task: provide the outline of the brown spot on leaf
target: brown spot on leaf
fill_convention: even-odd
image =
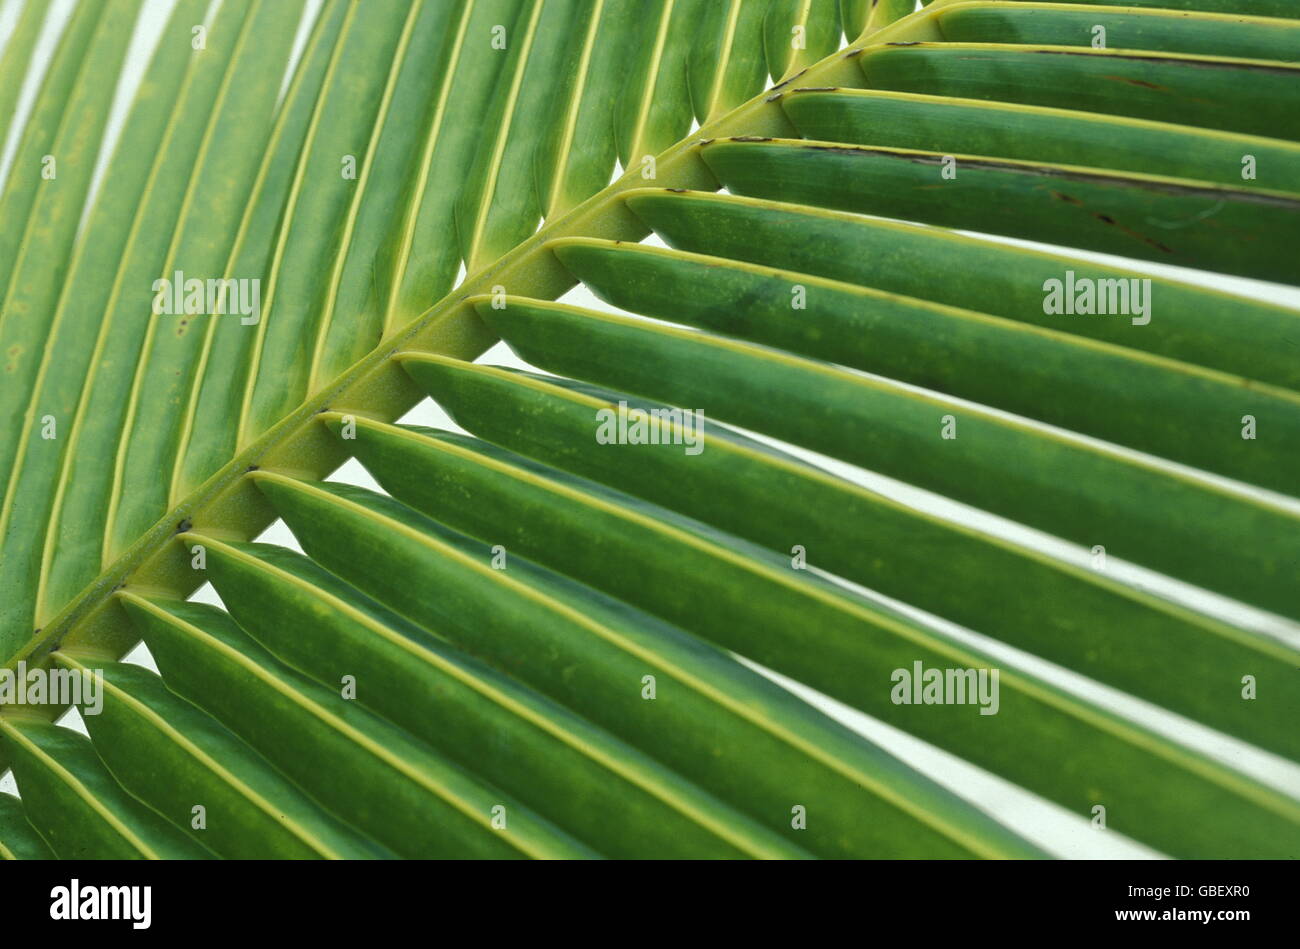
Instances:
[[[779,97],[779,91],[802,76],[808,71],[806,67],[773,87],[772,91],[778,94],[772,98]]]
[[[1132,85],[1158,91],[1168,91],[1167,87],[1162,86],[1148,81],[1121,76],[1105,76],[1106,79],[1123,82]]]

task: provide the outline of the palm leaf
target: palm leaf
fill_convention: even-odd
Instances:
[[[304,2],[226,0],[195,47],[205,3],[176,4],[112,145],[105,122],[141,0],[75,6],[31,100],[0,195],[0,357],[5,359],[0,644],[6,666],[103,676],[102,707],[83,693],[87,738],[54,722],[66,705],[36,700],[0,707],[0,759],[23,797],[0,795],[0,857],[1039,857],[1057,847],[845,725],[851,709],[894,727],[1152,850],[1178,857],[1294,857],[1300,850],[1300,595],[1298,312],[1189,281],[1193,270],[1293,285],[1300,226],[1300,23],[1279,0],[1099,2],[776,0],[368,0],[326,0],[295,49]],[[260,283],[259,308],[242,314],[156,313],[154,282],[175,275]],[[895,670],[997,670],[997,706],[900,701]],[[1044,305],[1052,279],[1143,291],[1124,315],[1067,315]],[[0,55],[0,103],[12,108],[49,4],[27,0]],[[668,444],[602,444],[598,427],[621,412],[661,420]],[[428,395],[463,432],[398,423]],[[540,373],[475,362],[499,340]],[[382,492],[328,478],[347,458],[361,462]],[[302,551],[253,540],[278,517]],[[621,313],[559,301],[578,284]],[[143,641],[159,672],[122,660]],[[209,581],[225,608],[187,599]]]

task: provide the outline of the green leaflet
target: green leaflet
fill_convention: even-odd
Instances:
[[[1300,192],[1300,145],[1287,141],[1080,111],[875,90],[795,90],[781,95],[781,106],[802,135],[809,139],[954,154],[994,156],[1038,163],[1083,165],[1274,191]],[[1255,160],[1254,177],[1244,178],[1243,157],[1249,155]]]
[[[528,0],[506,39],[506,49],[487,54],[496,58],[511,57],[489,114],[489,125],[500,130],[496,136],[485,141],[470,175],[479,187],[465,190],[455,216],[467,272],[476,272],[534,233],[542,213],[537,182],[548,178],[555,160],[550,151],[557,143],[547,135],[547,127],[536,118],[572,97],[582,45],[574,39],[585,35],[591,12],[589,0]]]
[[[165,284],[150,283],[156,293],[129,393],[121,437],[114,454],[116,465],[104,541],[105,562],[111,562],[168,509],[171,496],[169,473],[174,467],[183,416],[176,410],[190,390],[192,370],[205,339],[205,324],[214,320],[241,320],[250,300],[237,288],[192,314],[188,288],[191,280],[207,281],[221,276],[273,123],[276,98],[302,4],[260,1],[225,5],[208,38],[209,52],[228,63],[200,136],[201,143],[183,192],[183,199],[159,274]],[[185,282],[185,312],[176,312],[173,305],[181,296],[174,284],[179,273]],[[171,298],[160,314],[157,297],[171,290]],[[235,313],[214,315],[229,307]]]
[[[342,698],[340,692],[312,684],[271,657],[218,609],[184,602],[156,602],[124,593],[120,601],[135,619],[170,688],[213,715],[322,803],[347,815],[349,822],[399,855],[429,857],[582,857],[590,852],[497,790],[455,767],[393,726]],[[493,829],[493,816],[506,818],[501,829]],[[322,758],[331,762],[331,769],[320,768]]]
[[[464,647],[651,754],[786,838],[772,856],[802,847],[822,856],[915,853],[937,856],[1027,856],[1037,851],[963,802],[712,647],[627,606],[535,566],[506,549],[507,569],[492,569],[491,559],[502,552],[439,526],[403,505],[366,491],[341,485],[303,483],[259,472],[254,477],[314,560],[396,611]],[[791,830],[792,808],[799,804],[822,817],[804,830]],[[651,702],[642,693],[653,684],[657,697]]]
[[[626,174],[636,171],[644,177],[657,173],[646,162],[684,136],[689,130],[693,113],[688,82],[690,44],[683,39],[693,35],[702,19],[708,19],[708,0],[652,0],[647,9],[653,12],[654,20],[644,19],[641,32],[644,37],[627,69],[629,77],[621,97],[615,129],[619,160]]]
[[[414,432],[360,420],[356,429],[357,455],[393,495],[444,522],[597,587],[710,640],[763,663],[974,760],[1085,814],[1091,804],[1118,793],[1131,820],[1129,831],[1177,854],[1235,852],[1244,831],[1261,847],[1277,833],[1294,840],[1289,823],[1298,811],[1294,803],[1106,712],[1098,706],[1054,689],[1027,673],[891,611],[842,594],[781,562],[721,537],[663,511],[455,435]],[[917,662],[928,668],[1001,668],[1001,709],[983,717],[967,706],[919,709],[893,703],[890,673]],[[1235,814],[1229,834],[1213,832],[1190,838],[1184,826],[1196,811],[1183,811],[1186,802],[1218,800]],[[723,460],[732,481],[757,480],[757,474]],[[595,452],[637,454],[637,447],[603,445]],[[1163,647],[1146,642],[1152,661],[1170,660]],[[666,451],[695,462],[675,447],[641,446],[648,452]],[[1070,764],[1062,766],[1056,748],[1071,747]],[[1082,644],[1107,656],[1118,647]],[[539,423],[539,408],[533,403],[525,416]]]
[[[972,156],[794,140],[757,141],[732,139],[703,144],[700,154],[728,189],[744,195],[811,204],[1035,240],[1288,283],[1298,280],[1290,248],[1300,239],[1300,197],[1287,193],[1202,184],[1182,180]],[[1254,239],[1263,230],[1271,235],[1266,243]],[[945,179],[944,166],[956,169],[955,177]]]
[[[40,84],[25,126],[11,131],[20,134],[17,149],[0,197],[0,301],[6,301],[22,247],[28,233],[30,216],[38,197],[44,194],[46,201],[69,188],[33,188],[32,181],[58,181],[40,177],[47,166],[45,160],[64,126],[64,116],[79,98],[102,96],[104,89],[85,90],[90,80],[82,78],[91,48],[102,54],[125,49],[126,36],[120,35],[107,40],[97,31],[108,4],[79,4],[73,11]],[[35,41],[40,29],[31,19],[44,11],[41,4],[24,4],[28,14],[20,24],[5,51],[5,94],[17,98],[22,83],[16,67],[24,54],[13,42]],[[73,165],[71,180],[74,190],[86,171]],[[6,358],[0,367],[12,373],[19,365]],[[0,309],[0,330],[4,329],[6,309]],[[8,134],[10,121],[0,120]]]
[[[0,51],[0,116],[14,117],[17,102],[48,8],[38,3],[24,4],[12,32]],[[0,141],[9,132],[10,118],[0,119]]]
[[[1266,17],[1289,17],[1296,11],[1290,0],[1088,0],[1092,5],[1107,6],[1117,6],[1147,9],[1169,8],[1221,13],[1236,13],[1253,16]],[[929,5],[934,0],[920,0],[923,6]]]
[[[188,535],[184,541],[205,547],[209,576],[236,618],[267,647],[323,684],[338,682],[344,673],[356,676],[359,702],[513,794],[608,857],[704,858],[765,855],[786,850],[769,832],[628,744],[394,614],[297,554],[267,545],[228,545],[201,535]],[[316,632],[309,640],[297,632],[309,628]]]
[[[865,38],[865,34],[875,31],[912,12],[915,7],[913,0],[839,0],[844,31],[851,43]]]
[[[46,79],[9,174],[5,196],[0,202],[0,357],[0,424],[6,432],[21,432],[26,398],[40,365],[43,346],[68,267],[68,259],[89,188],[113,88],[98,79],[100,72],[115,73],[124,56],[141,0],[109,0],[91,13],[75,12]],[[7,485],[18,440],[10,436],[0,441],[0,467]],[[94,25],[94,32],[87,42],[84,32]]]
[[[908,45],[871,47],[856,58],[871,88],[1013,102],[1108,113],[1293,140],[1300,138],[1300,64],[1282,64],[1268,61],[1119,50],[1098,50],[1061,46],[1019,46],[1012,44],[919,43]]]
[[[329,281],[320,280],[339,252],[337,237],[346,220],[356,189],[364,184],[362,161],[366,157],[376,123],[382,120],[381,105],[390,76],[400,65],[399,45],[418,8],[398,0],[378,0],[363,11],[359,5],[349,5],[311,120],[305,134],[260,300],[261,318],[251,329],[255,337],[240,414],[238,446],[243,447],[263,433],[308,396],[317,336],[326,330],[325,315]],[[346,64],[353,62],[383,63],[386,69],[351,70]]]
[[[90,741],[66,727],[7,715],[0,718],[0,732],[12,756],[14,775],[23,794],[23,806],[27,817],[57,857],[64,859],[194,859],[214,856],[120,787],[96,755]]]
[[[483,180],[473,172],[480,150],[497,147],[501,129],[483,131],[483,118],[502,84],[501,76],[513,61],[519,44],[511,42],[511,26],[519,15],[522,0],[478,0],[464,6],[453,31],[448,30],[448,66],[428,98],[425,136],[401,230],[395,232],[393,250],[394,283],[383,328],[385,337],[401,328],[453,288],[463,248],[458,231],[457,211],[462,202],[481,191]],[[499,28],[506,29],[504,50],[493,45]]]
[[[150,184],[154,162],[141,161],[138,156],[159,154],[182,84],[158,79],[183,72],[191,58],[189,25],[202,14],[201,2],[179,3],[164,32],[147,75],[154,81],[144,83],[105,174],[113,187],[100,189],[82,236],[76,243],[31,386],[6,391],[6,401],[27,400],[14,444],[16,449],[7,490],[0,500],[0,534],[6,554],[0,561],[0,587],[11,592],[0,609],[0,653],[23,641],[44,614],[41,599],[47,576],[44,557],[50,513],[80,427],[78,407],[93,366],[96,343],[105,331],[103,315],[118,291],[124,250],[134,235],[135,211]],[[84,568],[91,577],[99,565],[97,555],[87,552]],[[152,276],[139,270],[132,275],[144,289]]]
[[[1112,580],[1099,571],[1079,568],[903,505],[711,424],[707,450],[693,456],[678,451],[612,452],[592,438],[599,410],[615,407],[618,399],[646,406],[631,396],[564,380],[531,376],[429,355],[410,355],[402,359],[404,367],[460,424],[489,442],[648,500],[785,554],[796,538],[814,563],[826,565],[842,576],[1068,664],[1070,643],[1085,632],[1077,618],[1086,616],[1087,636],[1095,629],[1112,630],[1144,651],[1174,628],[1197,621],[1178,607]],[[949,583],[933,584],[928,571],[939,554],[950,569]]]
[[[763,41],[767,70],[773,82],[780,83],[834,52],[841,38],[841,24],[838,0],[770,0],[763,26]]]
[[[7,794],[0,794],[0,860],[41,860],[54,859],[54,855],[39,835],[27,820],[24,807],[17,797]]]
[[[1300,317],[1294,310],[1158,277],[1150,277],[1154,309],[1151,323],[1136,328],[1129,319],[1045,314],[1043,283],[1048,279],[1066,279],[1068,270],[1089,281],[1144,279],[1141,272],[1102,267],[1090,261],[1022,249],[933,228],[863,218],[858,215],[756,199],[699,192],[671,193],[660,189],[629,192],[627,205],[672,247],[816,275],[1022,321],[1290,388],[1300,391],[1300,363],[1291,357],[1289,341],[1300,334]],[[1237,332],[1224,334],[1223,326],[1233,326]]]
[[[1020,3],[1013,7],[972,5],[935,11],[937,25],[948,43],[1014,43],[1030,45],[1095,46],[1100,43],[1107,48],[1288,61],[1300,61],[1300,23],[1210,14],[1194,14],[1173,10],[1150,10],[1139,13],[1120,11],[1100,13],[1045,3]]]
[[[156,674],[134,666],[77,659],[60,652],[56,664],[84,675],[102,675],[102,709],[90,715],[82,702],[83,719],[101,757],[122,786],[204,846],[223,858],[254,859],[363,858],[385,855],[307,799],[263,759],[220,724],[167,689]],[[195,828],[197,806],[202,808],[202,827]]]
[[[88,372],[67,437],[63,463],[59,470],[45,544],[41,586],[37,592],[37,624],[50,615],[112,560],[108,534],[119,465],[125,462],[119,451],[140,348],[156,318],[152,317],[153,283],[163,274],[170,240],[177,225],[194,163],[204,141],[203,131],[229,65],[228,58],[191,54],[171,117],[141,198],[105,311],[101,312]],[[189,26],[196,4],[178,7],[168,26],[167,43],[181,42],[190,51]],[[239,32],[224,25],[220,13],[211,36],[213,54],[234,46]],[[247,5],[233,5],[227,12],[239,24],[247,10]],[[151,473],[151,483],[159,479],[156,471]]]
[[[277,117],[223,273],[224,278],[259,279],[265,287],[283,209],[299,158],[299,147],[315,109],[321,87],[348,8],[345,0],[328,0],[317,19]],[[258,340],[255,325],[238,318],[209,319],[184,408],[176,466],[172,473],[172,503],[189,494],[231,458],[236,451],[243,395],[249,377],[251,354]]]
[[[971,407],[957,407],[897,386],[754,345],[555,304],[510,299],[503,310],[479,302],[479,313],[529,362],[548,370],[680,406],[697,407],[709,418],[734,423],[912,483],[1090,546],[1103,538],[1107,553],[1222,588],[1226,563],[1213,553],[1264,557],[1256,567],[1285,584],[1293,557],[1281,552],[1295,533],[1293,513],[1100,446],[1093,446]],[[1130,667],[1110,670],[1111,682],[1176,710],[1184,710],[1228,732],[1293,756],[1300,750],[1295,732],[1279,718],[1259,716],[1248,703],[1215,701],[1210,696],[1237,692],[1243,670],[1231,658],[1244,646],[1278,688],[1279,714],[1300,702],[1300,688],[1289,670],[1296,662],[1293,648],[1204,618],[1192,638],[1171,653],[1170,662],[1145,667],[1151,656],[1135,649]],[[1222,661],[1200,667],[1199,659],[1221,651]],[[773,402],[785,407],[779,414],[768,410]],[[1243,570],[1239,583],[1255,583]]]
[[[1300,466],[1300,394],[1064,333],[801,274],[645,246],[572,238],[550,245],[562,262],[601,298],[621,309],[693,326],[882,375],[998,408],[1285,493],[1294,486]],[[1269,441],[1192,437],[1199,427],[1214,418],[1234,425],[1246,411],[1271,430]],[[1294,599],[1289,593],[1270,602],[1274,609]]]
[[[730,111],[760,91],[766,78],[767,66],[764,55],[764,21],[768,4],[730,0],[716,0],[708,6],[708,17],[702,31],[707,40],[693,47],[689,65],[689,87],[695,119],[702,125]]]
[[[566,212],[607,185],[617,157],[617,147],[612,131],[628,60],[636,54],[638,33],[644,11],[640,5],[608,0],[593,0],[577,61],[573,90],[563,122],[556,125],[551,133],[553,141],[539,144],[536,176],[542,215],[547,221]]]
[[[453,63],[464,40],[457,28],[466,25],[472,5],[419,2],[412,6],[365,155],[357,155],[357,178],[339,245],[331,267],[322,328],[316,334],[307,390],[314,392],[371,349],[382,336],[394,293],[398,293],[397,274],[407,262],[401,250],[394,252],[387,244],[399,233],[392,225],[423,188],[411,174],[426,128],[412,117],[423,117],[429,105],[430,90],[450,84]]]

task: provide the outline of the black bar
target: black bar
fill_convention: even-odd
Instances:
[[[761,934],[779,922],[829,936],[828,925],[846,926],[860,937],[885,934],[900,924],[930,935],[947,932],[991,932],[989,926],[1038,928],[1043,935],[1094,931],[1189,934],[1199,932],[1227,939],[1260,922],[1277,930],[1295,919],[1294,863],[1189,861],[933,862],[922,861],[729,864],[669,862],[576,863],[404,862],[359,863],[189,862],[151,863],[65,861],[0,864],[6,944],[29,929],[111,931],[125,936],[236,935],[343,938],[354,932],[371,943],[379,930],[397,934],[411,927],[424,938],[461,944],[478,936],[494,939],[517,929],[533,938],[573,934],[600,926],[607,935],[661,932],[672,923],[678,935],[716,927],[731,937],[748,929]],[[129,912],[135,903],[121,903],[118,920],[52,919],[50,914],[68,910],[73,879],[88,911],[99,901],[101,886],[150,887],[148,928],[138,927]],[[58,910],[59,886],[69,892]]]

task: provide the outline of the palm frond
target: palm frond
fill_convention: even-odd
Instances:
[[[98,189],[92,172],[139,0],[77,4],[36,95],[0,199],[0,358],[5,359],[0,651],[8,664],[104,676],[88,739],[51,722],[63,707],[38,702],[0,708],[0,768],[11,767],[23,799],[0,795],[0,857],[1041,857],[1053,848],[837,721],[836,702],[916,737],[1128,838],[1175,857],[1294,857],[1300,850],[1300,529],[1300,310],[1204,287],[1204,273],[1300,285],[1300,22],[1281,0],[1070,2],[786,0],[366,0],[326,0],[296,55],[302,1],[223,0],[200,49],[190,41],[207,5],[181,0],[164,29]],[[153,281],[181,273],[260,285],[255,313],[157,313]],[[900,696],[898,671],[996,675],[991,706]],[[0,60],[0,89],[25,73],[44,4],[27,0]],[[429,395],[467,434],[397,422]],[[655,423],[657,444],[607,443],[600,426]],[[359,460],[384,493],[327,479],[346,458]],[[499,340],[538,372],[476,363]],[[1125,301],[1119,313],[1075,306],[1075,286]],[[304,552],[252,540],[280,517]],[[558,302],[579,284],[621,313]],[[121,661],[142,640],[161,674]],[[779,683],[791,680],[826,697],[816,708]],[[225,609],[186,599],[210,581]]]

